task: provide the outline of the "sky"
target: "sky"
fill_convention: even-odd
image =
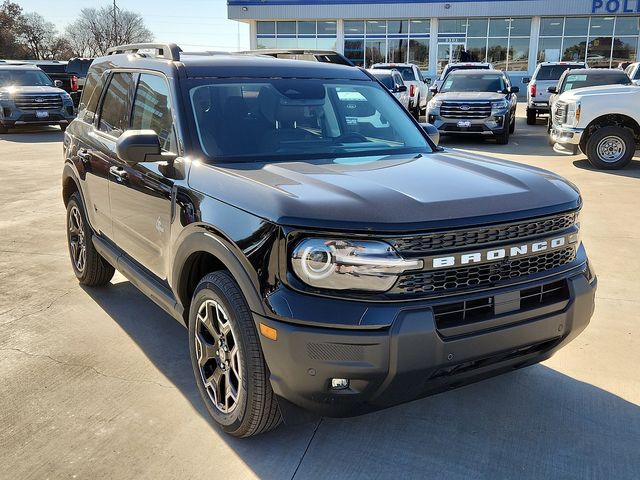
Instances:
[[[248,25],[233,21],[227,19],[227,9],[226,0],[135,0],[117,0],[118,7],[136,12],[142,15],[146,25],[153,33],[156,41],[177,43],[184,50],[217,50],[232,51],[240,49],[249,49],[249,29]],[[92,8],[112,5],[112,0],[66,0],[62,3],[50,0],[12,0],[23,8],[24,12],[37,12],[47,20],[55,24],[59,32],[63,32],[65,27],[76,18],[76,13],[83,8]]]

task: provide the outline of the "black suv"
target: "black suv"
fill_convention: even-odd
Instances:
[[[252,436],[308,412],[330,416],[347,416],[390,406],[545,360],[585,329],[593,312],[596,279],[580,240],[580,196],[575,187],[554,174],[507,161],[481,159],[465,153],[440,151],[391,93],[366,72],[352,67],[239,55],[187,56],[175,45],[142,44],[114,48],[107,57],[96,59],[90,68],[77,119],[67,129],[64,141],[63,199],[66,205],[69,249],[75,274],[84,286],[107,285],[116,267],[137,287],[189,329],[189,348],[196,381],[211,417],[233,436]]]

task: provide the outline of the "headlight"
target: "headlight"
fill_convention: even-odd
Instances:
[[[441,100],[434,98],[428,102],[427,107],[429,110],[433,110],[438,109],[442,106],[442,100]]]
[[[72,99],[69,93],[65,92],[66,93],[61,94],[63,101],[71,102],[72,100]]]
[[[578,102],[573,102],[568,104],[567,109],[568,107],[567,114],[566,125],[572,126],[576,126],[579,124],[581,115],[581,102],[577,101]]]
[[[325,289],[340,290],[354,290],[383,292],[389,290],[396,282],[399,275],[408,270],[422,269],[423,264],[422,260],[405,260],[388,244],[380,241],[324,239],[305,239],[297,245],[292,254],[292,264],[293,270],[297,277],[309,286]]]
[[[9,100],[11,97],[10,93],[5,91],[0,91],[0,100]]]
[[[509,103],[506,99],[502,99],[504,100],[495,101],[491,102],[492,110],[492,111],[496,112],[499,111],[504,110],[508,107]]]

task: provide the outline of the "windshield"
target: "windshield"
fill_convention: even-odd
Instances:
[[[628,76],[624,72],[602,73],[578,74],[571,74],[567,75],[561,89],[561,93],[563,92],[581,88],[596,86],[611,85],[628,85],[632,83]]]
[[[370,81],[341,81],[310,79],[254,79],[230,81],[202,80],[189,90],[197,132],[202,149],[207,156],[219,160],[252,161],[277,161],[294,157],[307,159],[333,157],[431,152],[431,147],[422,131],[415,125],[405,110],[377,83]]]
[[[374,66],[373,69],[393,69],[399,71],[402,76],[404,81],[416,81],[415,74],[412,67],[404,66],[406,67],[400,66],[394,66],[383,65],[379,66]]]
[[[500,75],[492,74],[479,74],[449,75],[445,80],[441,89],[441,93],[452,92],[502,92],[506,90],[504,78]]]
[[[39,70],[16,70],[13,69],[9,70],[0,70],[0,87],[13,86],[52,86],[53,84],[50,78],[43,72]]]
[[[452,66],[447,69],[443,73],[443,78],[445,78],[451,73],[455,71],[462,70],[487,70],[492,69],[487,65],[459,65],[455,66]]]
[[[542,65],[539,70],[535,76],[535,79],[539,81],[552,80],[559,80],[564,72],[569,69],[584,68],[584,64],[565,64],[561,65]]]

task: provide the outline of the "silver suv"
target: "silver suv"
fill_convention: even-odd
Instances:
[[[550,93],[547,88],[557,86],[558,81],[564,72],[569,69],[581,69],[586,68],[585,62],[543,62],[538,65],[531,79],[525,79],[523,83],[528,84],[527,99],[527,125],[535,125],[537,116],[542,113],[549,113],[549,107]]]

